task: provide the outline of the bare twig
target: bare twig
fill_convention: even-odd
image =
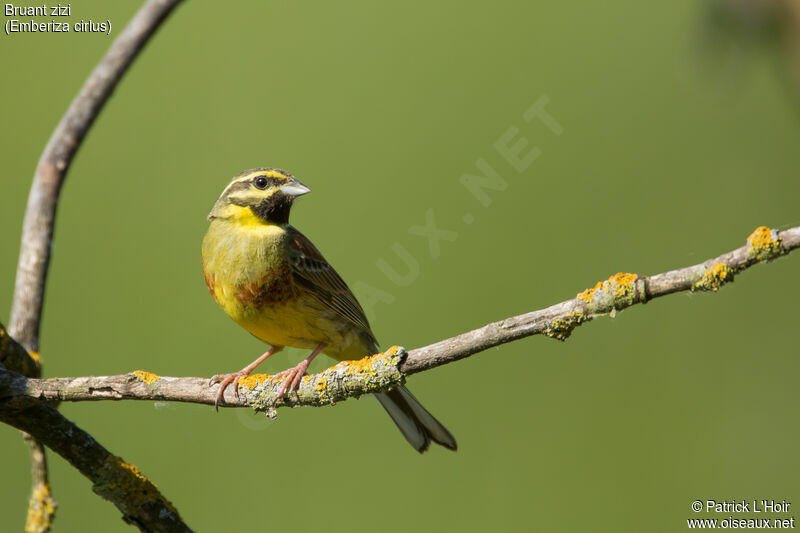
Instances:
[[[745,246],[699,264],[647,277],[640,277],[634,274],[619,273],[568,300],[544,309],[513,317],[409,352],[397,347],[358,361],[346,361],[317,374],[303,378],[298,392],[276,401],[281,382],[264,375],[252,375],[239,381],[240,396],[236,397],[231,386],[226,392],[224,405],[231,407],[252,407],[273,414],[276,407],[332,404],[347,398],[390,388],[402,382],[406,376],[449,363],[498,345],[532,335],[543,334],[564,341],[576,327],[598,316],[612,315],[632,305],[680,291],[716,291],[740,272],[757,263],[778,258],[800,247],[800,226],[779,232],[762,226],[751,234]],[[0,400],[21,407],[41,399],[71,401],[125,400],[174,401],[214,405],[217,386],[208,386],[208,379],[193,377],[162,377],[142,371],[113,376],[68,378],[32,379],[0,371]]]
[[[181,0],[148,0],[113,43],[109,50],[88,78],[56,128],[44,150],[36,170],[24,218],[20,256],[18,265],[9,330],[12,336],[29,351],[38,352],[38,335],[58,197],[70,164],[86,134],[128,67],[160,25]]]
[[[22,239],[9,326],[10,333],[30,354],[38,368],[39,333],[47,272],[50,256],[56,209],[61,188],[71,162],[89,129],[126,70],[156,30],[181,0],[149,0],[138,12],[115,40],[106,54],[88,78],[59,123],[46,146],[36,169],[23,223]],[[47,466],[43,448],[33,440],[28,439],[30,444],[34,483],[26,531],[47,531],[50,527],[55,507],[47,480]]]

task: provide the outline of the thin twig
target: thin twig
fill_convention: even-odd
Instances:
[[[239,381],[239,396],[234,395],[233,386],[226,390],[224,407],[253,407],[272,415],[277,407],[308,405],[319,406],[390,388],[402,382],[407,376],[455,361],[495,346],[533,335],[542,334],[564,341],[575,328],[598,316],[614,314],[632,305],[680,291],[717,291],[723,284],[733,281],[735,275],[757,263],[776,259],[800,247],[800,226],[780,232],[761,227],[751,234],[745,246],[699,264],[647,277],[640,277],[634,274],[619,273],[570,299],[544,309],[509,318],[457,336],[409,352],[397,347],[361,360],[343,362],[320,373],[303,378],[298,392],[276,401],[281,382],[266,375],[252,375]],[[39,379],[27,379],[9,372],[0,371],[0,401],[21,407],[40,399],[70,401],[129,400],[186,402],[213,405],[218,387],[209,385],[207,379],[195,377],[164,377],[142,371],[113,376]]]
[[[48,475],[48,469],[45,454],[45,446],[28,433],[23,431],[23,437],[29,447],[31,462],[32,486],[25,526],[25,531],[31,533],[43,533],[50,530],[54,517],[57,504],[52,495]]]
[[[29,351],[37,352],[42,307],[57,205],[60,191],[71,163],[89,129],[131,63],[160,25],[181,0],[149,0],[137,13],[112,44],[109,50],[88,78],[59,123],[46,146],[36,169],[24,218],[21,247],[9,328],[11,335]]]
[[[56,210],[60,191],[71,163],[86,134],[130,64],[180,0],[148,0],[114,41],[109,50],[88,78],[54,131],[42,154],[36,169],[24,218],[20,252],[9,327],[10,334],[29,352],[39,368],[39,334],[48,266],[50,257]],[[46,531],[50,528],[56,504],[50,493],[44,449],[38,443],[26,438],[30,444],[34,483],[26,528],[29,531]]]
[[[411,351],[401,368],[404,373],[411,374],[457,360],[501,344],[532,335],[544,334],[564,341],[576,327],[597,316],[614,314],[632,305],[681,291],[717,291],[723,284],[733,281],[735,275],[757,263],[776,259],[800,247],[800,226],[779,232],[760,226],[747,239],[747,244],[730,252],[698,264],[642,278],[635,274],[619,273],[568,300],[544,309],[509,318],[457,336]]]

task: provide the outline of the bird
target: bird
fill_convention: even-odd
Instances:
[[[237,396],[239,379],[248,375],[269,357],[287,347],[311,350],[310,354],[298,364],[274,375],[273,379],[284,379],[278,398],[297,389],[312,360],[322,352],[338,361],[359,359],[379,352],[378,343],[361,306],[345,282],[306,236],[289,224],[290,209],[297,198],[310,192],[309,188],[283,169],[263,167],[246,170],[233,177],[222,192],[208,216],[210,223],[202,243],[202,266],[206,285],[212,297],[225,313],[248,332],[270,346],[265,353],[237,372],[212,376],[210,383],[219,385],[215,407],[224,401],[224,391],[232,383]],[[420,453],[426,452],[432,441],[450,450],[457,450],[456,438],[402,385],[376,394],[377,399],[409,443]]]

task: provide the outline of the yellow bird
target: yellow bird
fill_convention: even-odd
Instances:
[[[270,356],[288,346],[311,350],[311,354],[297,365],[274,376],[285,379],[278,397],[297,389],[311,362],[321,352],[339,361],[359,359],[378,352],[378,344],[361,306],[346,284],[307,237],[289,224],[289,215],[294,199],[311,191],[286,171],[272,168],[258,168],[245,171],[234,177],[223,191],[208,217],[211,222],[202,244],[202,263],[206,284],[211,295],[224,312],[250,333],[270,346],[264,354],[238,372],[213,376],[211,382],[221,382],[216,400],[218,406],[226,387],[232,383],[238,395],[238,379],[247,375]],[[457,447],[454,437],[440,422],[427,411],[404,386],[378,393],[376,397],[408,441],[419,453],[427,450],[431,440],[454,451]]]

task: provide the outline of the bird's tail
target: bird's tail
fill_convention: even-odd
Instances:
[[[431,440],[451,450],[457,450],[456,440],[446,428],[420,404],[418,400],[402,385],[394,389],[376,394],[377,399],[390,416],[398,428],[409,442],[418,452],[423,453],[428,449]]]

